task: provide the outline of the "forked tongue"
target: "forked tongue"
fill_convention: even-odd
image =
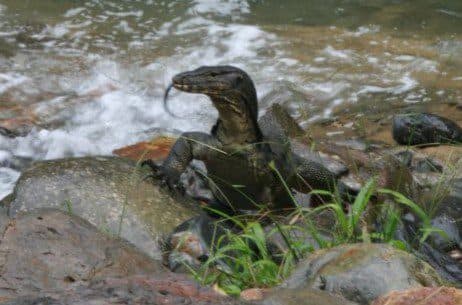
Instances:
[[[169,93],[173,87],[173,83],[171,83],[167,88],[164,95],[163,104],[164,110],[170,115],[174,117],[178,118],[180,118],[176,115],[169,109],[168,104],[167,102]]]

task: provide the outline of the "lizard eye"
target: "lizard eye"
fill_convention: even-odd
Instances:
[[[218,75],[216,72],[210,72],[210,76],[214,77]]]

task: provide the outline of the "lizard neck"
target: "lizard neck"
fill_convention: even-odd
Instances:
[[[218,96],[220,97],[212,97],[212,101],[215,107],[218,111],[219,117],[215,125],[212,130],[212,134],[222,143],[225,145],[244,145],[261,141],[261,132],[255,117],[253,117],[251,111],[245,98]]]

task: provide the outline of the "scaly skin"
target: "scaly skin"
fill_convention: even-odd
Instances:
[[[201,67],[195,70],[181,73],[173,77],[173,87],[184,92],[199,93],[209,96],[220,115],[210,134],[198,132],[184,132],[174,145],[169,155],[162,165],[156,169],[164,178],[170,187],[177,185],[180,176],[193,159],[202,160],[205,164],[211,188],[220,205],[226,210],[235,212],[257,209],[256,203],[272,209],[279,209],[293,207],[293,203],[276,173],[268,165],[273,161],[276,168],[289,187],[304,192],[314,189],[323,189],[332,190],[335,179],[334,175],[321,164],[303,159],[291,152],[289,142],[284,133],[267,121],[260,126],[258,122],[258,107],[256,91],[253,82],[243,70],[230,66],[217,66],[213,67]]]

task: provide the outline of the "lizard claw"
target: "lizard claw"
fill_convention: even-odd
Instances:
[[[141,164],[141,166],[148,166],[152,169],[152,173],[146,176],[144,179],[148,178],[152,178],[160,182],[160,186],[164,188],[168,188],[172,192],[177,193],[183,196],[186,192],[184,188],[179,181],[179,179],[176,179],[167,173],[162,165],[157,165],[153,160],[147,159],[149,160],[144,160]]]

